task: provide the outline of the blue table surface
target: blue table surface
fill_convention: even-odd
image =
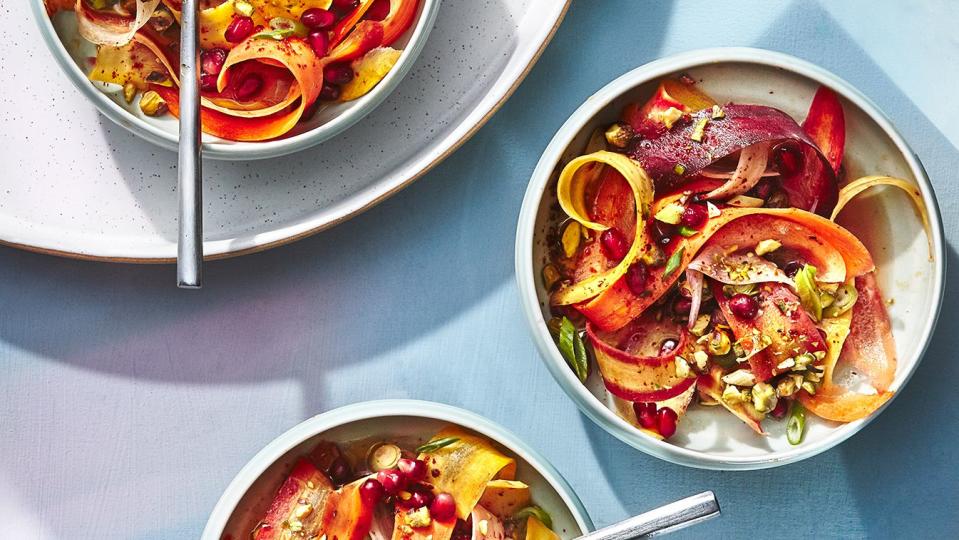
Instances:
[[[514,431],[553,462],[575,488],[598,526],[704,489],[714,489],[723,506],[723,517],[682,533],[690,537],[959,537],[959,412],[949,402],[959,380],[956,254],[959,111],[954,97],[959,78],[958,12],[952,2],[767,2],[660,2],[575,0],[561,29],[517,93],[464,148],[399,195],[345,224],[287,247],[207,265],[206,288],[195,293],[174,289],[172,267],[87,264],[0,248],[0,511],[6,538],[196,538],[222,489],[256,451],[294,423],[340,405],[371,398],[418,398],[450,403],[478,412]],[[857,86],[887,112],[922,159],[939,195],[948,242],[949,281],[938,332],[909,386],[882,416],[840,447],[798,464],[758,472],[713,472],[679,467],[640,453],[612,438],[580,414],[547,372],[534,349],[518,306],[512,257],[516,218],[528,178],[543,148],[570,112],[595,90],[627,70],[669,53],[716,45],[754,46],[787,52],[826,67]]]

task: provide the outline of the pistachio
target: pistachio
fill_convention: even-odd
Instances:
[[[563,251],[566,258],[570,258],[575,255],[579,247],[582,236],[581,226],[577,221],[571,220],[567,225],[563,231],[561,242],[563,247]]]
[[[711,110],[711,119],[721,119],[725,117],[725,113],[722,108],[718,105],[714,104]]]
[[[674,360],[676,376],[680,377],[685,378],[689,377],[690,373],[690,367],[688,362],[683,358],[677,355]]]
[[[710,335],[707,347],[709,354],[716,356],[722,356],[729,353],[731,345],[730,339],[728,334],[722,330],[716,329]]]
[[[704,351],[698,350],[693,353],[693,358],[697,367],[701,371],[705,371],[706,365],[708,361],[708,355]]]
[[[774,409],[777,403],[777,398],[776,391],[769,383],[759,382],[752,387],[752,397],[753,405],[759,413],[766,413]]]
[[[140,99],[139,106],[143,113],[148,116],[158,116],[164,114],[168,111],[168,107],[166,103],[163,99],[157,92],[151,90],[144,93]]]
[[[850,284],[844,284],[836,290],[834,300],[823,312],[823,317],[836,317],[843,314],[852,308],[858,297],[858,293],[854,285]]]
[[[661,222],[675,225],[680,223],[685,209],[682,205],[676,202],[671,202],[659,210],[655,215],[655,219]]]
[[[559,282],[562,278],[561,274],[556,266],[552,264],[548,264],[542,268],[542,278],[544,287],[548,290],[552,290],[555,284]]]
[[[640,259],[647,267],[655,267],[662,266],[666,261],[665,255],[661,247],[657,244],[650,244],[641,256]]]
[[[749,393],[741,391],[740,389],[733,385],[729,385],[724,388],[721,398],[724,402],[731,405],[736,404],[743,403],[750,399]]]
[[[429,526],[431,522],[431,517],[427,507],[422,507],[417,509],[408,511],[405,515],[406,524],[414,528],[420,528]]]
[[[664,124],[667,129],[671,129],[677,120],[683,117],[683,112],[675,107],[670,107],[663,112],[658,113],[658,119]]]
[[[235,13],[241,16],[246,17],[251,17],[254,10],[254,6],[248,2],[241,0],[234,2],[233,8]]]
[[[123,95],[127,104],[131,103],[137,92],[137,88],[135,84],[131,82],[126,82],[123,87]]]
[[[703,336],[705,332],[709,325],[711,319],[710,315],[699,315],[691,328],[689,329],[690,333],[697,337]]]
[[[795,359],[790,357],[786,359],[781,362],[776,366],[778,370],[784,371],[790,369],[796,365]]]
[[[802,389],[804,390],[811,395],[815,395],[816,391],[816,386],[812,383],[807,381],[802,383]]]
[[[619,148],[625,148],[628,144],[633,134],[631,129],[626,125],[619,123],[613,123],[604,133],[606,141],[612,146]]]
[[[771,239],[761,240],[756,246],[755,251],[756,256],[762,256],[766,254],[770,253],[780,248],[782,244],[778,241]]]
[[[673,169],[674,173],[681,176],[685,173],[686,169],[684,165],[677,163],[674,167]]]
[[[697,122],[694,127],[693,131],[690,136],[691,140],[698,142],[702,142],[704,136],[704,132],[709,119],[705,117],[701,117]]]
[[[794,357],[794,364],[793,371],[803,371],[816,362],[816,355],[806,352],[801,354]]]
[[[722,377],[723,382],[731,385],[742,386],[752,386],[756,384],[756,376],[748,369],[739,369]]]
[[[298,505],[294,512],[294,515],[296,518],[301,520],[311,514],[313,510],[313,506],[308,503]]]
[[[785,398],[794,395],[798,388],[794,378],[787,376],[780,380],[776,387],[776,392],[779,397]]]

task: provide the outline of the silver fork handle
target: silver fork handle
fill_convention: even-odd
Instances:
[[[178,160],[179,224],[177,270],[177,283],[180,288],[200,288],[202,284],[203,241],[202,212],[201,129],[199,101],[199,73],[197,11],[197,0],[183,0],[181,17],[180,86],[179,153]]]
[[[720,508],[713,492],[707,491],[669,504],[579,537],[579,540],[630,540],[640,538],[646,538],[672,532],[710,519],[720,514]]]

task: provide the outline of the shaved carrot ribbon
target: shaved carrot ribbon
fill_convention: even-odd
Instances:
[[[78,24],[77,28],[80,35],[89,42],[100,45],[123,46],[130,42],[138,30],[146,24],[159,4],[161,0],[136,0],[136,15],[126,17],[120,14],[93,10],[82,0],[76,0],[75,8]]]

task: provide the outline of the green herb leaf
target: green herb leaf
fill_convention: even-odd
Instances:
[[[845,284],[837,289],[833,303],[823,310],[823,316],[827,318],[837,317],[852,309],[858,298],[858,292],[853,284]]]
[[[588,375],[588,359],[584,343],[579,333],[571,321],[567,318],[563,317],[559,329],[559,333],[557,339],[557,344],[561,353],[581,382],[585,382]]]
[[[786,427],[787,438],[790,444],[797,445],[802,442],[805,434],[805,409],[798,401],[794,401],[791,407]]]
[[[665,278],[669,276],[679,268],[685,249],[685,245],[682,245],[673,252],[667,261],[662,277]]]
[[[699,231],[693,228],[681,224],[678,228],[678,233],[682,236],[687,238],[695,235],[699,233]]]
[[[442,448],[450,445],[460,440],[458,437],[447,437],[433,440],[415,449],[417,454],[426,453],[430,453]]]
[[[797,290],[802,306],[818,323],[822,318],[823,310],[821,301],[820,292],[815,280],[816,270],[814,266],[806,264],[796,275],[795,280]]]
[[[269,21],[270,30],[265,30],[258,33],[253,36],[254,39],[274,39],[279,41],[291,36],[305,37],[307,33],[307,29],[301,22],[291,19],[283,17],[275,17]]]
[[[521,520],[530,516],[534,517],[542,523],[548,528],[552,528],[552,520],[550,514],[538,506],[529,506],[520,510],[514,514],[514,519]]]

